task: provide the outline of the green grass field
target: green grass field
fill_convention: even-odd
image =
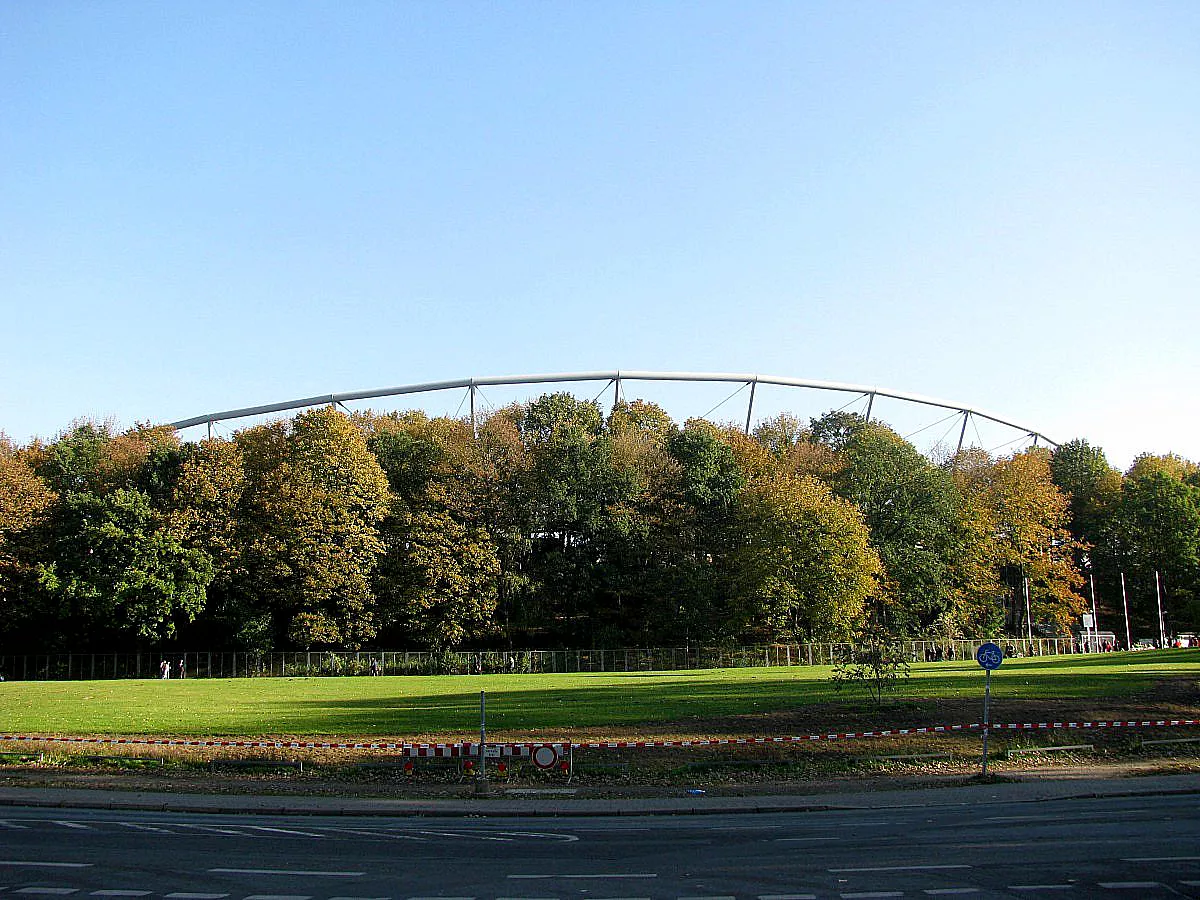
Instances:
[[[506,734],[535,735],[635,727],[687,729],[687,724],[737,716],[778,713],[829,703],[863,702],[863,691],[834,689],[825,666],[649,673],[403,677],[149,680],[0,683],[0,732],[57,735],[282,736],[351,736],[453,740],[479,734],[479,691],[487,691],[489,736],[501,741]],[[1165,679],[1182,679],[1193,685],[1200,674],[1200,651],[1171,651],[1011,659],[992,675],[993,695],[998,701],[1137,697]],[[890,702],[982,698],[984,673],[973,661],[915,665]]]

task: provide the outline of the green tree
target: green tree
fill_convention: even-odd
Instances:
[[[466,422],[446,419],[428,420],[423,414],[409,414],[375,421],[369,444],[386,474],[392,489],[391,509],[381,528],[386,550],[374,582],[384,634],[439,650],[451,649],[468,640],[486,638],[494,629],[500,577],[500,562],[495,543],[485,524],[484,460]]]
[[[1140,588],[1132,592],[1131,605],[1141,630],[1158,635],[1154,580],[1156,571],[1167,599],[1168,630],[1193,630],[1200,627],[1200,609],[1197,602],[1197,589],[1200,585],[1200,489],[1163,468],[1143,467],[1125,479],[1116,524],[1116,542],[1123,569],[1131,574]]]
[[[955,595],[954,574],[955,554],[959,551],[956,529],[958,511],[956,492],[948,472],[935,466],[906,441],[881,424],[856,424],[854,418],[839,414],[832,429],[819,421],[814,424],[814,435],[829,432],[845,463],[835,482],[837,494],[857,505],[866,519],[883,568],[881,593],[886,600],[890,629],[899,634],[919,634],[946,627]]]
[[[56,633],[72,648],[127,646],[143,646],[171,638],[180,622],[192,621],[205,605],[205,589],[212,575],[212,560],[202,551],[185,548],[162,524],[144,492],[120,488],[103,495],[82,491],[68,493],[57,510],[49,543],[50,561],[41,566],[40,582],[49,599],[47,611]]]

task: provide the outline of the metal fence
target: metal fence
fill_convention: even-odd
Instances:
[[[161,678],[163,661],[169,664],[169,677],[210,678],[509,673],[637,672],[753,667],[831,665],[844,658],[853,645],[841,643],[804,643],[712,648],[697,647],[557,650],[432,652],[414,651],[317,651],[283,652],[65,653],[45,655],[0,655],[0,676],[10,680],[84,680]],[[983,640],[906,641],[907,656],[913,661],[970,660]],[[1072,638],[1019,639],[997,639],[1009,656],[1041,656],[1082,652],[1083,646]]]

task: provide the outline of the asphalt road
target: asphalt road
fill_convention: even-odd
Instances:
[[[1028,801],[974,800],[970,803],[780,814],[545,819],[449,819],[219,815],[6,807],[0,811],[0,895],[169,898],[173,900],[331,900],[335,898],[472,898],[476,900],[520,900],[637,898],[770,900],[961,897],[1193,897],[1200,898],[1200,806],[1195,795]]]

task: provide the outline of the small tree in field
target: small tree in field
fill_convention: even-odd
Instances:
[[[838,689],[851,685],[862,685],[878,707],[886,693],[896,690],[901,679],[909,678],[909,662],[902,641],[885,626],[883,611],[876,602],[839,662],[835,663],[831,678]]]

